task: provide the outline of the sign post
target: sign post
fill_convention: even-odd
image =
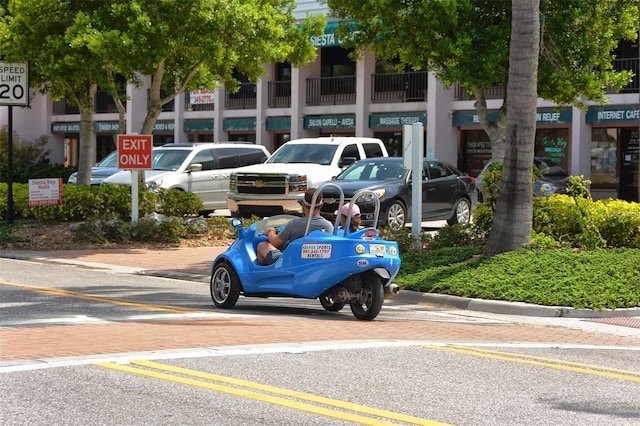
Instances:
[[[29,68],[28,63],[7,63],[0,60],[0,106],[8,106],[8,174],[7,215],[6,220],[9,224],[13,223],[14,206],[13,191],[13,142],[12,138],[13,130],[13,112],[12,108],[14,105],[19,106],[29,106]]]
[[[412,205],[411,209],[412,221],[412,233],[415,238],[416,249],[421,245],[422,217],[422,178],[424,151],[424,128],[422,122],[417,122],[410,125],[403,125],[403,161],[404,167],[412,169]]]
[[[132,224],[138,221],[138,170],[152,169],[152,152],[153,144],[151,135],[124,135],[120,134],[118,137],[118,152],[117,156],[119,169],[126,169],[131,171],[131,180],[132,210],[131,214]]]

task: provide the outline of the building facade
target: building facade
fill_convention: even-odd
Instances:
[[[298,68],[285,64],[266,64],[264,77],[256,83],[243,82],[238,93],[228,93],[223,89],[185,93],[163,108],[153,131],[154,146],[174,142],[250,141],[266,146],[271,152],[290,139],[335,135],[370,136],[382,138],[391,155],[402,155],[402,131],[404,124],[424,123],[426,145],[432,149],[433,156],[453,163],[472,176],[477,175],[491,154],[488,135],[481,128],[473,103],[458,86],[446,88],[427,71],[409,71],[398,74],[390,64],[378,62],[370,52],[353,62],[335,34],[338,22],[328,22],[323,35],[312,39],[319,52],[316,61]],[[640,116],[640,96],[638,73],[638,41],[620,47],[615,65],[619,69],[632,69],[636,74],[634,80],[619,93],[610,93],[608,106],[589,105],[586,111],[571,107],[560,107],[539,98],[535,155],[552,158],[572,175],[582,175],[591,181],[594,198],[619,198],[637,201]],[[52,162],[76,165],[78,156],[79,115],[76,109],[38,94],[32,98],[30,108],[13,108],[13,128],[20,138],[28,141],[47,135]],[[118,114],[108,94],[98,91],[94,124],[95,161],[99,160],[115,148],[114,136],[118,128]],[[150,78],[145,79],[142,87],[127,87],[127,133],[138,133],[146,116]],[[302,19],[306,12],[327,13],[326,8],[313,1],[299,1],[295,16]],[[487,91],[489,114],[496,114],[502,102],[502,87]]]

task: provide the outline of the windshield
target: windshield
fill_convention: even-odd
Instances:
[[[367,161],[363,160],[353,164],[336,177],[336,180],[347,181],[369,181],[390,180],[394,180],[402,178],[405,170],[400,162],[385,162]]]
[[[183,163],[191,151],[187,150],[158,149],[153,151],[152,168],[153,170],[174,171],[178,169]]]
[[[117,155],[117,151],[113,151],[110,153],[99,162],[96,165],[96,167],[103,168],[114,168],[118,167]]]
[[[325,165],[330,165],[336,151],[337,145],[318,144],[307,143],[303,144],[285,144],[278,149],[265,163],[309,163]]]

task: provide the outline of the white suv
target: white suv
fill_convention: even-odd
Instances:
[[[263,162],[271,156],[265,146],[242,142],[218,142],[216,143],[171,143],[153,149],[152,169],[144,171],[146,184],[151,188],[176,189],[195,193],[203,202],[205,211],[213,211],[217,209],[226,209],[226,193],[228,189],[230,173],[239,167]],[[123,170],[103,180],[103,184],[122,184],[131,185],[131,171]]]
[[[324,137],[322,138],[307,138],[289,141],[276,150],[272,156],[264,163],[240,168],[230,175],[230,189],[227,195],[227,205],[232,215],[248,217],[252,215],[263,216],[286,213],[301,213],[300,201],[304,195],[304,191],[330,179],[340,173],[343,168],[358,160],[374,157],[387,157],[388,153],[381,139],[361,137]]]

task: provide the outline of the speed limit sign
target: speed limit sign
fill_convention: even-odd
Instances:
[[[16,106],[29,106],[29,70],[28,63],[7,63],[0,60],[0,105],[7,106],[15,105]]]

